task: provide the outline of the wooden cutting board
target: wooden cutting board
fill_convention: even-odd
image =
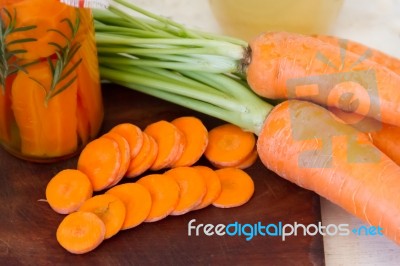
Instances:
[[[110,239],[105,241],[94,251],[84,255],[71,255],[56,242],[55,233],[58,225],[64,216],[53,212],[46,202],[40,200],[45,198],[45,188],[50,178],[63,169],[76,167],[77,157],[59,163],[47,164],[30,163],[17,159],[0,149],[0,265],[65,265],[69,264],[112,265],[210,265],[219,264],[252,265],[256,264],[283,265],[324,265],[323,243],[321,236],[291,236],[284,241],[278,236],[256,236],[248,242],[245,236],[206,236],[205,234],[188,236],[188,223],[193,219],[197,219],[192,225],[205,224],[230,224],[236,222],[243,224],[252,224],[289,223],[316,224],[321,220],[320,213],[319,197],[315,194],[300,188],[284,180],[266,169],[259,161],[246,171],[253,177],[255,184],[255,193],[251,201],[244,206],[230,209],[219,209],[212,206],[180,216],[167,218],[154,223],[146,223],[132,229],[122,231]],[[150,123],[161,119],[169,120],[186,115],[194,115],[202,119],[209,129],[223,122],[178,106],[114,85],[107,85],[103,87],[106,114],[102,133],[119,123],[130,122],[143,128]],[[203,158],[198,164],[208,164]]]

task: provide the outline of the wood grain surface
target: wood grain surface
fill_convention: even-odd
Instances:
[[[188,222],[196,218],[195,224],[205,223],[226,225],[234,222],[254,224],[260,222],[264,225],[271,223],[291,223],[316,224],[321,220],[320,213],[319,197],[284,180],[266,169],[259,161],[246,171],[253,177],[255,184],[255,193],[251,201],[244,206],[230,209],[219,209],[212,206],[180,216],[170,217],[154,223],[145,223],[133,229],[122,231],[110,239],[105,241],[94,251],[84,255],[71,255],[56,242],[55,233],[58,225],[64,216],[53,212],[45,201],[41,201],[45,196],[45,187],[50,178],[62,169],[76,167],[77,157],[61,162],[49,164],[41,164],[26,162],[11,156],[0,148],[0,265],[191,265],[258,265],[262,264],[275,265],[324,265],[322,236],[292,236],[283,241],[280,237],[264,236],[256,236],[248,242],[245,236],[222,236],[188,235]],[[202,119],[209,129],[223,122],[178,106],[114,85],[104,85],[103,90],[106,115],[102,131],[104,133],[116,124],[123,122],[131,122],[143,128],[149,123],[163,119],[169,120],[186,115],[195,115]],[[203,158],[198,164],[208,164]]]

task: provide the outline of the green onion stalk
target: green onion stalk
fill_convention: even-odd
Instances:
[[[243,74],[248,63],[249,53],[248,43],[242,40],[221,35],[208,33],[190,29],[176,22],[164,17],[156,15],[138,7],[126,0],[114,0],[107,10],[94,10],[96,40],[99,58],[100,74],[103,79],[122,86],[166,100],[237,125],[244,129],[259,134],[265,119],[273,107],[254,93],[247,84]]]

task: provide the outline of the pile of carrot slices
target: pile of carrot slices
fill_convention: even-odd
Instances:
[[[67,215],[60,224],[56,234],[58,243],[68,251],[75,254],[81,254],[93,250],[105,240],[113,236],[122,230],[133,228],[144,222],[153,222],[158,221],[170,215],[180,215],[212,205],[221,208],[230,208],[240,206],[249,201],[254,192],[254,184],[252,178],[242,169],[251,165],[258,158],[255,149],[255,136],[229,123],[214,128],[209,132],[200,120],[194,117],[180,117],[170,122],[163,120],[152,123],[142,130],[137,126],[129,123],[119,124],[103,135],[87,144],[79,156],[77,168],[62,170],[51,179],[46,188],[46,198],[49,205],[55,212]],[[214,170],[207,166],[195,165],[203,155],[216,167],[221,169]],[[125,177],[128,182],[119,182]],[[131,183],[132,178],[137,178]],[[158,170],[164,170],[163,174]]]

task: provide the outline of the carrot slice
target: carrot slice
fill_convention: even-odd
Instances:
[[[115,196],[121,200],[124,204],[126,208],[126,215],[121,229],[123,230],[132,228],[137,226],[143,222],[148,216],[150,212],[152,205],[152,200],[150,192],[146,188],[140,184],[136,183],[125,183],[116,186],[108,190],[105,194],[110,194]]]
[[[228,208],[240,206],[244,204],[249,201],[252,196],[254,192],[254,183],[251,177],[247,173],[240,169],[236,168],[223,168],[215,171],[220,179],[222,188],[221,192],[219,196],[212,204],[217,207],[222,208]]]
[[[169,170],[164,174],[170,176],[178,183],[180,190],[179,197],[179,201],[174,209],[171,213],[171,215],[179,215],[184,214],[190,211],[200,204],[203,198],[206,193],[206,185],[205,181],[201,175],[198,171],[191,167],[179,167]]]
[[[246,158],[241,162],[237,165],[233,167],[237,168],[242,169],[242,170],[250,167],[255,163],[258,158],[258,153],[256,149],[254,149],[253,152],[250,153],[247,158]]]
[[[125,220],[126,210],[124,203],[120,199],[113,195],[109,194],[100,194],[102,195],[97,195],[87,200],[79,209],[78,211],[91,212],[97,215],[103,222],[105,226],[106,230],[104,238],[107,239],[115,235],[120,231],[124,221]]]
[[[152,222],[160,220],[164,218],[170,214],[175,208],[178,202],[179,198],[179,191],[180,189],[178,183],[171,177],[167,175],[156,174],[152,174],[143,177],[136,182],[142,185],[147,188],[151,195],[152,202],[152,206],[149,214],[145,220],[145,222]]]
[[[115,141],[118,145],[119,150],[121,157],[121,161],[118,173],[117,174],[115,180],[108,186],[112,186],[118,183],[124,176],[129,166],[131,158],[130,155],[130,147],[128,142],[124,137],[119,134],[115,132],[109,132],[101,136]]]
[[[159,170],[168,167],[178,160],[181,155],[183,151],[184,143],[184,138],[182,133],[178,129],[178,128],[169,122],[162,120],[161,121],[155,122],[146,127],[144,131],[146,133],[154,138],[158,145],[158,153],[156,159],[153,164],[150,168],[152,170]]]
[[[79,157],[78,162],[77,168],[88,176],[92,184],[94,191],[99,191],[106,188],[115,181],[119,171],[121,163],[121,157],[118,145],[114,140],[106,138],[99,138],[88,143],[82,151]]]
[[[61,171],[52,178],[47,185],[46,190],[46,197],[47,201],[52,209],[58,213],[63,214],[67,214],[77,210],[84,202],[92,196],[93,192],[92,186],[89,179],[85,174],[78,170],[72,169],[67,169]]]
[[[218,176],[215,172],[215,171],[208,167],[198,165],[200,166],[194,166],[193,168],[198,171],[204,180],[206,185],[206,193],[199,205],[197,205],[194,209],[194,210],[198,210],[206,207],[213,203],[220,194],[221,192],[221,182]]]
[[[133,124],[129,123],[122,123],[124,124],[119,124],[114,127],[109,131],[111,132],[115,132],[119,134],[125,138],[128,141],[130,148],[131,159],[138,155],[139,152],[143,144],[143,133],[140,128]]]
[[[195,117],[188,116],[186,117],[182,117],[175,119],[171,122],[174,125],[183,133],[185,140],[185,144],[182,155],[180,157],[176,162],[172,164],[172,167],[186,166],[190,166],[196,163],[200,158],[203,154],[207,146],[208,142],[208,131],[204,124],[199,119]]]
[[[238,168],[241,169],[245,169],[250,167],[254,164],[258,157],[258,153],[255,147],[254,150],[245,158],[241,161],[234,165],[228,167]],[[228,168],[216,162],[215,162],[211,164],[218,168]]]
[[[253,133],[244,131],[239,127],[235,125],[231,124],[223,124],[212,129],[209,133],[209,142],[204,154],[205,156],[211,163],[219,165],[223,167],[230,167],[236,165],[240,162],[244,160],[253,150],[255,146],[255,137]]]
[[[106,230],[105,224],[103,222],[96,214],[89,212],[77,211],[66,216],[62,221],[58,227],[56,234],[57,240],[61,246],[71,253],[76,254],[81,254],[89,252],[93,250],[100,245],[103,241],[105,236]]]
[[[136,177],[140,175],[149,169],[154,162],[157,156],[158,152],[158,146],[156,142],[152,137],[145,133],[143,133],[143,144],[139,152],[136,157],[133,158],[130,163],[129,167],[127,171],[126,176],[130,178]]]

